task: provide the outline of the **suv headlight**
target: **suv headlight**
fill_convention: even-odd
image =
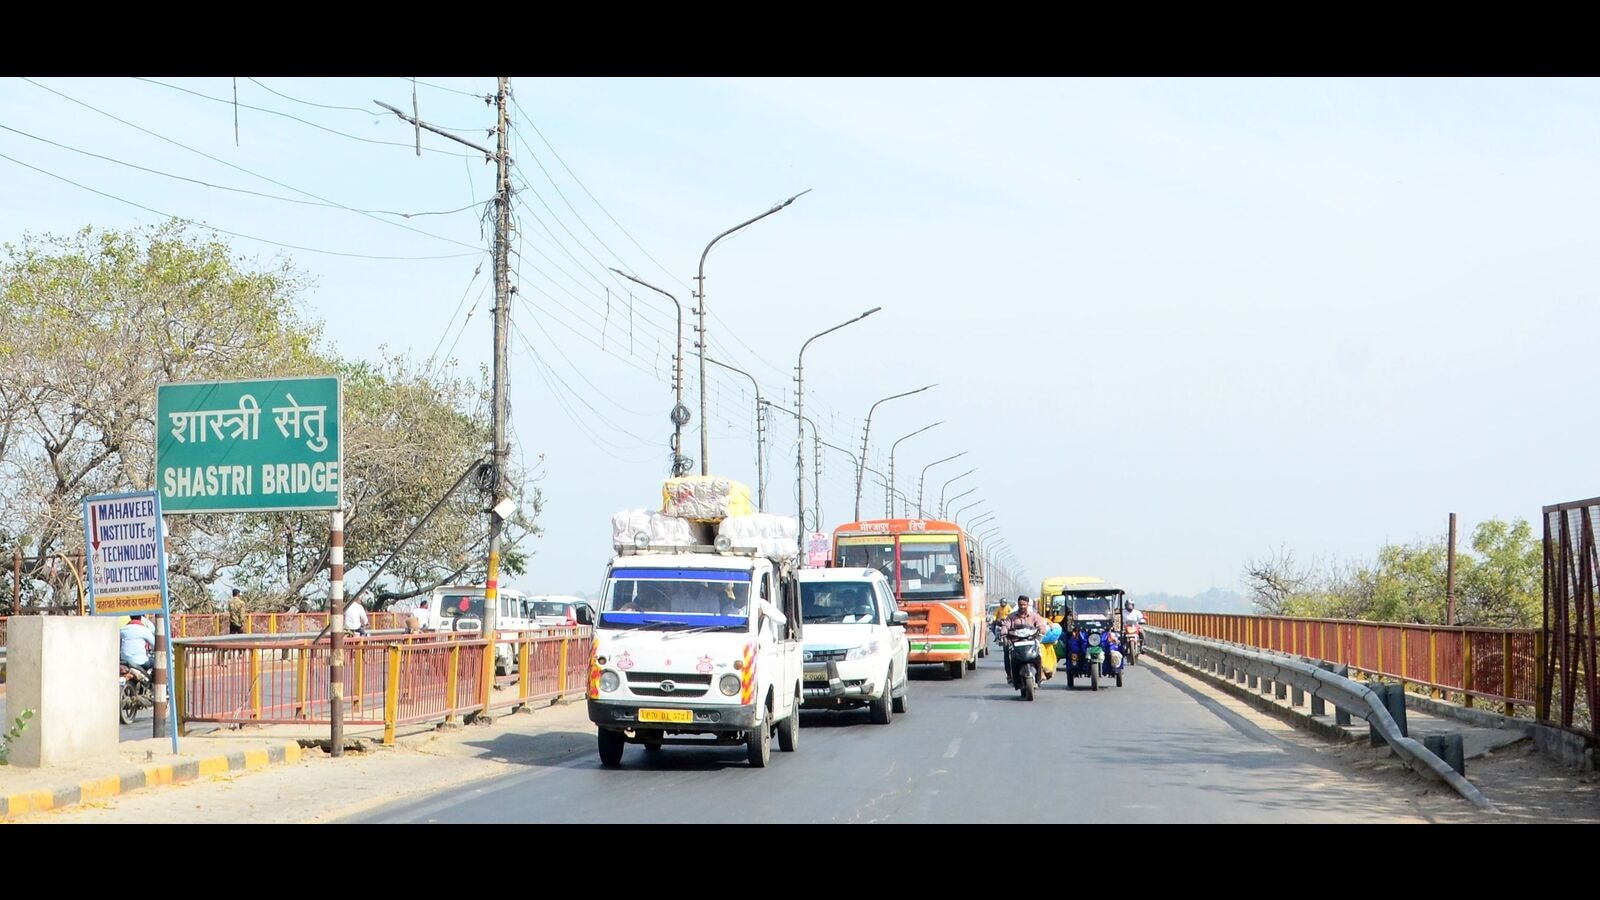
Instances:
[[[620,679],[616,672],[606,671],[602,673],[600,680],[600,686],[602,691],[609,692],[617,690],[620,685]]]
[[[853,660],[866,658],[875,655],[879,652],[879,642],[875,640],[862,645],[848,650],[845,657],[846,660]]]

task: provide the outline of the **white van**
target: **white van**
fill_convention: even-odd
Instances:
[[[799,576],[802,616],[805,625],[803,703],[806,708],[849,709],[868,705],[873,723],[890,724],[893,714],[907,711],[909,687],[908,668],[909,644],[904,631],[909,615],[898,608],[888,581],[877,569],[867,568],[801,569]]]
[[[587,704],[590,720],[598,726],[598,753],[603,766],[619,766],[627,743],[642,744],[649,753],[666,744],[743,745],[751,767],[767,766],[774,734],[782,751],[796,750],[799,727],[802,636],[797,584],[792,562],[729,549],[698,547],[652,552],[646,547],[614,557],[607,570],[594,636]]]
[[[485,613],[486,588],[482,586],[459,585],[436,588],[432,593],[430,605],[433,611],[434,627],[436,631],[481,632]],[[537,627],[527,613],[525,595],[515,589],[501,588],[498,592],[497,628],[502,639],[513,639],[516,630]],[[517,672],[517,656],[513,643],[498,643],[496,647],[496,675]]]

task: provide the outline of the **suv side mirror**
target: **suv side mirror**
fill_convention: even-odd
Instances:
[[[907,612],[903,610],[894,610],[890,616],[890,625],[903,626],[909,621],[909,616]]]

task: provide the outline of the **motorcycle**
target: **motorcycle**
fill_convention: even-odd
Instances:
[[[1032,701],[1043,675],[1043,665],[1037,628],[1022,627],[1011,630],[1006,636],[1006,653],[1007,667],[1010,684],[1019,690],[1024,700]]]
[[[1140,624],[1134,623],[1127,626],[1125,646],[1121,649],[1128,665],[1136,665],[1138,657],[1142,651],[1142,632]]]
[[[154,695],[153,686],[149,674],[142,668],[121,663],[119,673],[120,686],[119,707],[119,720],[123,725],[132,725],[140,710],[154,707]]]

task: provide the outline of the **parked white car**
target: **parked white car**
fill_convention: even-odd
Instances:
[[[894,713],[906,713],[909,688],[908,669],[909,646],[904,627],[908,614],[898,609],[890,585],[881,573],[871,568],[802,569],[799,574],[804,635],[804,677],[802,693],[804,708],[847,709],[868,705],[873,723],[888,724]]]

